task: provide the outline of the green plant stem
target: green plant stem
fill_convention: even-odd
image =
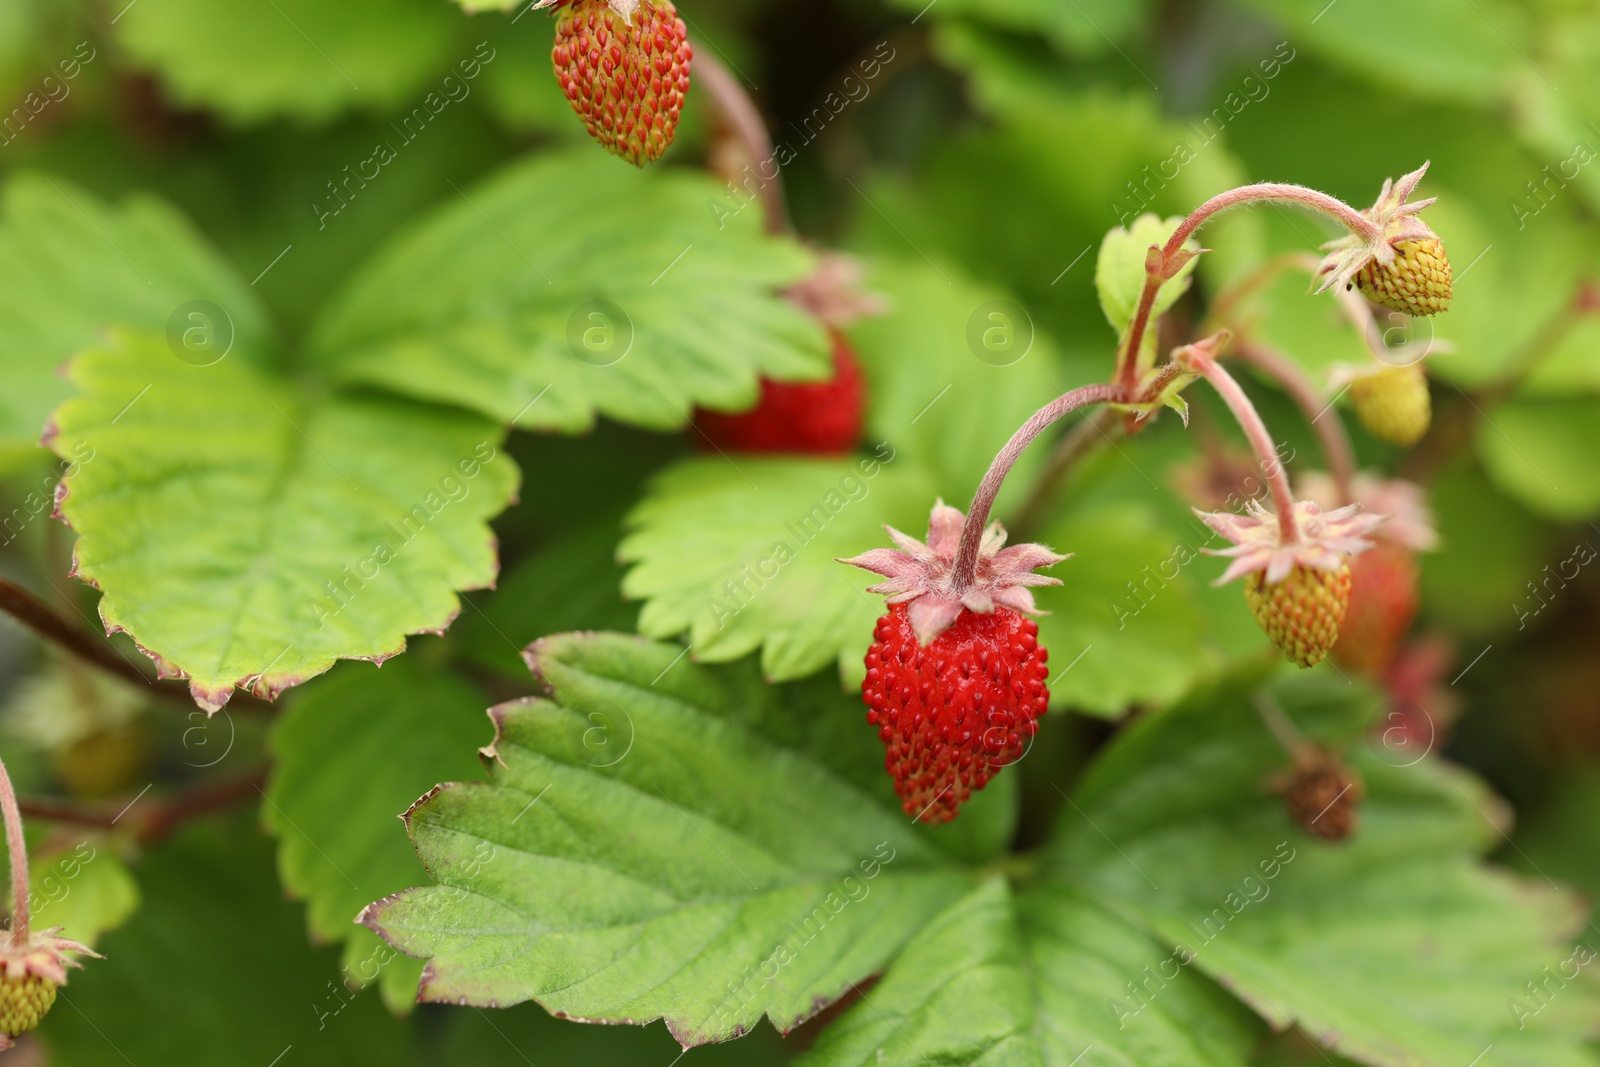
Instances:
[[[13,946],[22,947],[28,943],[30,930],[30,890],[27,853],[21,814],[9,774],[2,759],[0,761],[0,805],[6,826],[13,899],[11,938]]]

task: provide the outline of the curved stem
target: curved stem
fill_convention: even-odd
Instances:
[[[1299,531],[1294,512],[1294,503],[1285,470],[1279,458],[1271,436],[1252,403],[1234,378],[1211,357],[1197,353],[1190,358],[1194,370],[1206,378],[1224,399],[1242,428],[1266,475],[1278,518],[1281,544],[1290,545],[1299,542]]]
[[[30,894],[27,853],[21,816],[16,796],[4,762],[0,759],[0,809],[5,819],[13,895],[13,904],[11,934],[12,944],[20,947],[27,943],[29,936],[30,914],[29,900]]]
[[[725,120],[738,138],[756,171],[755,176],[762,201],[767,233],[776,235],[792,233],[793,229],[788,213],[782,182],[781,169],[777,164],[770,135],[755,103],[724,64],[708,51],[697,51],[692,65],[700,84],[704,85]],[[770,166],[774,172],[770,179],[766,177],[765,169]]]
[[[89,806],[56,798],[24,798],[18,802],[18,809],[37,819],[105,829],[134,826],[136,839],[147,844],[159,841],[187,820],[216,812],[258,795],[268,778],[268,769],[262,768],[246,776],[198,785],[166,801],[154,801],[141,805],[136,815],[130,815],[126,806],[106,805]]]
[[[1074,468],[1101,445],[1111,442],[1113,436],[1122,430],[1122,421],[1114,411],[1102,409],[1086,417],[1062,437],[1050,454],[1045,470],[1036,482],[1028,498],[1018,513],[1012,528],[1019,540],[1028,540],[1042,524],[1057,491]]]
[[[1352,502],[1351,485],[1355,470],[1354,454],[1350,439],[1337,409],[1330,404],[1297,364],[1273,349],[1257,343],[1241,342],[1237,348],[1239,358],[1271,377],[1285,390],[1300,408],[1318,437],[1336,486],[1341,506]]]
[[[959,597],[970,588],[974,579],[983,532],[995,499],[1007,475],[1017,459],[1030,443],[1051,424],[1073,411],[1091,404],[1118,401],[1124,394],[1123,390],[1111,384],[1094,384],[1070,391],[1040,409],[1019,428],[995,458],[979,486],[966,517],[951,577],[952,593]]]
[[[1260,183],[1226,191],[1203,203],[1180,224],[1161,251],[1162,264],[1169,262],[1198,228],[1215,215],[1232,208],[1260,202],[1286,203],[1323,214],[1364,239],[1373,239],[1379,235],[1378,227],[1363,214],[1334,197],[1303,186],[1281,183]],[[1148,272],[1135,316],[1130,325],[1125,346],[1119,353],[1116,380],[1126,388],[1136,386],[1138,353],[1160,288],[1165,280],[1156,272]]]
[[[188,701],[187,694],[161,685],[117,654],[113,646],[94,639],[29,591],[0,577],[0,612],[4,612],[45,640],[102,669],[127,681],[150,687],[152,691],[170,699]]]

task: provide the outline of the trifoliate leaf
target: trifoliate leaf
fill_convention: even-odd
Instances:
[[[1211,981],[1170,961],[1172,951],[1106,906],[1078,892],[1050,885],[1017,895],[1001,880],[991,880],[948,908],[928,925],[856,1007],[826,1029],[815,1048],[799,1061],[799,1067],[908,1067],[928,1063],[970,1065],[1169,1064],[1187,1067],[1241,1067],[1265,1027]],[[1106,1005],[1125,993],[1126,983],[1160,982],[1161,995],[1137,1027],[1128,1026]],[[1171,977],[1146,979],[1150,968],[1170,965]]]
[[[431,116],[447,105],[453,88],[441,79],[456,74],[452,62],[459,50],[467,58],[461,16],[446,5],[425,0],[343,0],[333,5],[314,0],[243,0],[221,5],[202,0],[141,0],[117,16],[116,30],[123,46],[138,64],[154,69],[177,102],[217,110],[236,122],[257,122],[277,116],[324,122],[349,109],[386,110],[412,104]]]
[[[707,456],[681,462],[662,474],[627,519],[631,530],[618,549],[619,558],[634,565],[622,583],[625,595],[646,600],[639,618],[640,633],[665,638],[688,632],[690,653],[699,661],[733,661],[761,647],[762,670],[775,681],[804,677],[836,661],[847,678],[859,679],[875,619],[885,611],[882,597],[863,591],[880,579],[835,561],[885,543],[884,524],[922,533],[936,495],[927,473],[886,444],[873,453],[836,460]]]
[[[643,1023],[662,1017],[685,1046],[738,1036],[766,1017],[785,1032],[879,969],[968,883],[939,844],[958,828],[920,829],[901,813],[881,769],[877,738],[829,681],[783,688],[764,686],[749,667],[712,669],[683,661],[682,650],[618,635],[572,635],[548,639],[530,648],[530,662],[552,693],[494,709],[498,733],[487,759],[490,784],[441,786],[407,815],[413,841],[435,884],[374,903],[362,920],[406,952],[429,958],[420,998],[488,1006],[536,1000],[553,1012],[594,1021]],[[625,750],[592,744],[598,717],[625,724],[633,743]],[[1007,839],[1001,824],[989,847]]]
[[[50,445],[65,458],[86,446],[93,455],[66,477],[59,510],[80,536],[75,552],[77,576],[103,590],[100,614],[109,630],[126,630],[168,673],[190,677],[192,693],[204,707],[219,707],[239,684],[269,696],[325,671],[339,658],[385,659],[402,651],[407,634],[444,629],[458,610],[457,590],[485,587],[496,577],[496,550],[486,521],[504,508],[519,479],[514,462],[498,450],[504,430],[479,416],[392,398],[304,395],[232,358],[202,368],[180,361],[155,337],[125,334],[75,360],[69,373],[83,394],[57,409]]]
[[[405,1063],[403,1031],[372,996],[358,997],[343,985],[335,954],[307,947],[299,908],[284,901],[275,883],[269,844],[246,820],[191,828],[148,852],[137,869],[144,903],[128,924],[108,935],[99,946],[106,959],[86,961],[83,970],[74,970],[38,1034],[52,1049],[52,1062],[64,1064],[182,1064],[186,1067],[235,1067],[247,1063],[335,1067],[357,1062]],[[182,1026],[155,1024],[181,1007]]]
[[[206,362],[233,343],[235,359],[258,357],[265,349],[268,329],[254,295],[184,219],[160,201],[138,197],[112,208],[61,178],[35,174],[11,177],[5,189],[0,227],[0,358],[6,369],[4,390],[0,392],[0,472],[34,452],[49,412],[72,391],[57,371],[75,353],[99,339],[107,325],[172,332],[177,339],[176,351],[195,362]]]
[[[1593,1064],[1584,1048],[1586,1023],[1600,1003],[1592,984],[1576,983],[1536,1023],[1523,1028],[1505,1006],[1544,965],[1569,954],[1564,940],[1581,921],[1570,897],[1483,867],[1478,854],[1503,840],[1488,819],[1498,804],[1479,783],[1431,757],[1418,761],[1365,739],[1385,708],[1378,699],[1334,675],[1301,677],[1276,692],[1300,733],[1340,750],[1365,780],[1366,796],[1355,837],[1340,844],[1322,842],[1293,827],[1267,783],[1288,766],[1288,756],[1239,688],[1228,687],[1133,725],[1102,755],[1061,815],[1054,869],[1059,876],[1123,902],[1168,944],[1193,953],[1191,965],[1217,978],[1279,1029],[1295,1022],[1329,1048],[1378,1067],[1467,1063],[1493,1045],[1495,1062],[1513,1066]],[[1167,994],[1160,989],[1125,998],[1117,1010],[1130,1030]]]
[[[1574,399],[1563,401],[1515,401],[1499,406],[1482,418],[1476,434],[1478,452],[1492,481],[1501,489],[1540,514],[1556,519],[1571,520],[1588,518],[1600,511],[1600,467],[1593,461],[1600,447],[1600,399]]]
[[[315,942],[345,941],[345,976],[355,987],[377,981],[392,1010],[409,1009],[422,968],[416,961],[394,952],[352,919],[376,896],[415,885],[423,871],[397,817],[437,782],[475,775],[474,749],[488,737],[481,695],[449,674],[426,668],[407,656],[375,672],[367,667],[348,667],[296,700],[275,726],[272,745],[277,760],[261,810],[263,822],[278,838],[278,865],[285,890],[307,901],[307,924]]]
[[[1169,703],[1185,694],[1212,663],[1205,641],[1209,621],[1196,602],[1195,586],[1207,577],[1189,566],[1201,559],[1200,548],[1214,546],[1210,532],[1198,524],[1176,537],[1140,505],[1114,504],[1071,510],[1041,536],[1040,541],[1074,557],[1050,570],[1063,584],[1034,591],[1039,607],[1051,613],[1038,619],[1041,644],[1049,649],[1051,704],[1104,715],[1118,715],[1136,703]]]
[[[887,441],[934,472],[941,492],[962,501],[971,495],[996,453],[1028,417],[1071,385],[1056,347],[1027,308],[996,287],[976,284],[952,266],[935,267],[918,260],[891,259],[877,262],[867,287],[888,298],[888,314],[863,320],[849,329],[867,378],[869,439]],[[1045,448],[1028,452],[1015,474],[1015,484],[1026,485]]]
[[[1113,229],[1106,234],[1101,244],[1096,266],[1095,279],[1102,309],[1114,329],[1120,334],[1128,328],[1137,310],[1145,284],[1147,255],[1152,246],[1163,247],[1184,220],[1180,217],[1162,219],[1152,214],[1142,214],[1127,226]],[[1158,291],[1151,314],[1152,320],[1170,308],[1189,287],[1197,260],[1191,258],[1171,279],[1163,283]],[[1199,248],[1198,243],[1191,240],[1183,247],[1191,253]]]
[[[103,934],[124,924],[138,910],[141,900],[138,886],[127,867],[105,839],[85,838],[64,847],[29,854],[30,887],[32,896],[32,927],[38,930],[60,925],[64,935],[94,948]]]
[[[755,405],[759,377],[819,379],[832,367],[822,326],[776,293],[806,275],[813,259],[793,242],[764,235],[756,211],[741,211],[712,180],[683,173],[637,172],[588,147],[515,165],[483,185],[459,191],[428,220],[404,233],[364,268],[320,322],[315,345],[337,377],[424,398],[454,402],[517,425],[573,432],[589,429],[597,415],[664,430],[684,426],[696,405],[735,411]]]

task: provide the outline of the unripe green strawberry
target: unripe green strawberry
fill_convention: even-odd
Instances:
[[[690,81],[691,48],[684,23],[670,0],[546,0],[535,7],[556,6],[558,18],[552,61],[561,88],[590,133],[607,150],[639,166],[658,159],[672,143]]]
[[[13,1038],[34,1029],[50,1010],[56,998],[57,983],[34,972],[14,976],[0,977],[0,1033]]]
[[[1419,238],[1393,243],[1394,261],[1385,267],[1374,258],[1353,276],[1356,286],[1373,301],[1385,307],[1416,317],[1433,315],[1447,310],[1452,294],[1452,270],[1441,242],[1436,238]]]
[[[1350,393],[1357,414],[1364,426],[1376,436],[1399,446],[1408,447],[1416,443],[1427,430],[1431,421],[1431,400],[1425,373],[1419,364],[1399,367],[1386,366],[1376,372],[1356,378],[1350,385]]]
[[[1301,564],[1294,566],[1282,581],[1268,583],[1261,571],[1250,573],[1244,594],[1254,616],[1265,633],[1290,661],[1306,669],[1320,663],[1338,638],[1340,627],[1349,603],[1351,583],[1349,565],[1342,562],[1336,571]]]

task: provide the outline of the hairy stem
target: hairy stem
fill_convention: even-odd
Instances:
[[[1125,394],[1123,390],[1111,384],[1097,384],[1078,388],[1063,395],[1040,409],[1019,428],[995,458],[979,486],[965,521],[951,577],[953,596],[963,596],[974,581],[983,532],[995,499],[1006,477],[1017,459],[1030,443],[1052,424],[1069,413],[1090,404],[1115,402]]]
[[[1046,467],[1017,516],[1013,528],[1019,540],[1029,540],[1043,523],[1062,484],[1079,464],[1122,430],[1122,421],[1113,410],[1102,409],[1087,416],[1062,437],[1050,454]]]
[[[756,172],[767,232],[776,235],[792,233],[793,229],[786,205],[780,169],[776,165],[772,142],[764,120],[754,102],[727,67],[709,51],[701,50],[694,56],[693,67],[699,84],[706,88],[725,121],[738,139]],[[763,168],[772,165],[774,174],[767,178]]]
[[[1182,222],[1161,250],[1162,264],[1169,263],[1198,228],[1215,215],[1232,208],[1262,202],[1286,203],[1322,214],[1359,236],[1369,239],[1379,236],[1378,226],[1358,211],[1334,197],[1303,186],[1280,183],[1261,183],[1230,190],[1213,197],[1201,205]],[[1160,287],[1165,281],[1158,272],[1148,271],[1138,307],[1129,329],[1124,347],[1119,351],[1116,381],[1127,389],[1136,385],[1138,355]]]
[[[4,762],[0,759],[0,808],[5,819],[13,895],[13,906],[11,932],[12,945],[20,947],[26,945],[29,938],[30,912],[29,900],[30,894],[27,853],[21,814],[13,787]]]
[[[1299,531],[1294,512],[1294,504],[1287,477],[1270,434],[1251,401],[1234,378],[1211,357],[1202,353],[1194,353],[1190,358],[1191,367],[1209,381],[1226,402],[1245,434],[1266,476],[1274,501],[1282,544],[1289,545],[1299,542]]]
[[[1298,365],[1278,352],[1262,344],[1242,341],[1236,350],[1240,359],[1271,377],[1285,390],[1300,408],[1317,435],[1335,483],[1340,506],[1352,503],[1351,484],[1355,469],[1353,447],[1341,417]]]

